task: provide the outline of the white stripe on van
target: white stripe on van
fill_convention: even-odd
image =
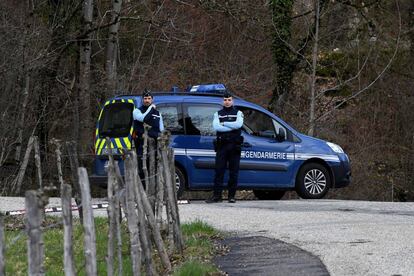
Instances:
[[[317,154],[299,153],[286,153],[286,159],[289,160],[307,160],[313,158],[317,158],[332,162],[340,162],[339,157],[336,155]],[[198,157],[215,157],[217,153],[213,150],[201,149],[188,149],[186,150],[182,148],[175,148],[174,151],[175,155],[197,156]],[[242,151],[241,156],[241,158],[245,158],[245,151]]]
[[[340,162],[339,157],[336,155],[332,155],[316,154],[298,153],[296,153],[295,159],[298,160],[307,160],[313,158],[317,158],[322,159],[326,161],[336,162]]]
[[[224,116],[219,115],[219,118],[234,117],[237,117],[237,115],[222,115]]]
[[[184,155],[185,157],[186,153],[186,152],[184,148],[173,148],[174,152],[174,155]]]
[[[193,149],[187,149],[187,155],[190,156],[216,156],[216,152],[213,150],[194,149]]]

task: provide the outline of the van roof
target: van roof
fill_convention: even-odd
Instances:
[[[152,92],[154,99],[154,103],[161,102],[169,102],[173,103],[180,102],[190,101],[202,103],[221,103],[223,96],[222,94],[208,93],[186,92]],[[118,95],[108,100],[133,99],[137,103],[141,101],[141,95],[131,94],[121,94],[123,95]],[[240,103],[250,106],[248,105],[256,106],[255,104],[248,102],[237,96],[233,96],[234,98],[235,104]]]
[[[178,92],[169,91],[165,92],[161,91],[157,91],[155,92],[150,92],[155,96],[203,96],[218,97],[222,98],[223,97],[223,93],[209,92],[192,92],[188,91]],[[116,95],[115,98],[128,97],[141,97],[141,94],[119,94],[121,95]],[[238,96],[234,95],[232,96],[235,98],[239,98]]]

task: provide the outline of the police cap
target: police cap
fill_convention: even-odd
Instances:
[[[223,92],[223,98],[229,98],[234,96],[230,93],[230,92],[226,90],[226,91]]]
[[[153,96],[150,90],[146,88],[145,88],[142,94],[142,97],[153,97]]]

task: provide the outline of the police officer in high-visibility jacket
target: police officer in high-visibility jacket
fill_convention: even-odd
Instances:
[[[241,146],[243,142],[243,138],[241,135],[241,129],[244,117],[242,112],[236,109],[233,105],[233,98],[231,94],[226,91],[223,96],[223,108],[214,114],[213,127],[217,134],[215,142],[216,159],[215,160],[215,175],[213,193],[212,197],[206,201],[208,203],[221,202],[222,200],[223,180],[225,171],[228,163],[229,172],[228,191],[228,202],[235,203],[235,198],[237,185],[241,151]]]
[[[143,177],[142,165],[143,145],[144,123],[150,126],[150,128],[148,131],[148,136],[155,139],[155,146],[160,132],[164,131],[164,127],[162,117],[160,113],[156,108],[156,107],[153,103],[153,95],[149,90],[145,89],[142,95],[142,104],[139,108],[135,108],[133,112],[134,126],[134,140],[136,148],[138,160],[138,165],[141,178]]]

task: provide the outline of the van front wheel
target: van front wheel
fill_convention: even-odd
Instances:
[[[175,182],[177,195],[177,199],[180,199],[184,192],[186,184],[186,179],[184,174],[176,165],[175,170]]]
[[[328,191],[331,185],[331,181],[329,173],[327,169],[323,165],[316,163],[308,163],[303,166],[300,170],[297,177],[296,184],[296,190],[298,194],[301,198],[308,199],[319,199],[324,197]]]

